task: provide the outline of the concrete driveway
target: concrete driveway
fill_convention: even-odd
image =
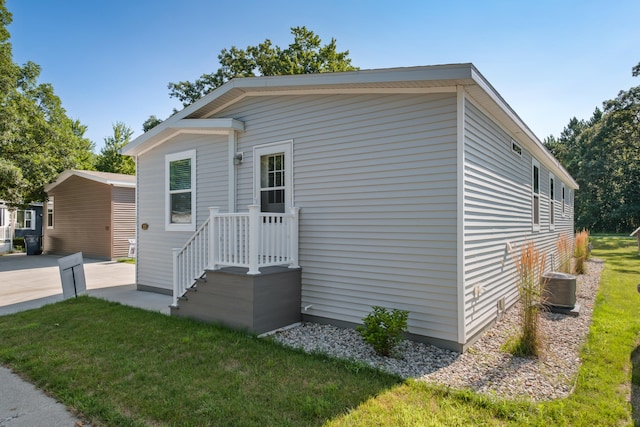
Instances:
[[[40,255],[28,256],[24,254],[12,254],[0,256],[0,315],[14,313],[63,300],[58,262],[59,256],[49,255]],[[169,314],[170,296],[135,290],[135,265],[110,261],[93,260],[84,258],[84,270],[88,295],[167,314]]]

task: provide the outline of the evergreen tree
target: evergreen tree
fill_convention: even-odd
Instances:
[[[640,198],[637,193],[640,186],[640,85],[620,92],[616,98],[603,102],[603,110],[597,109],[589,121],[580,121],[573,117],[558,138],[550,137],[545,140],[545,145],[560,161],[581,187],[575,196],[575,225],[578,230],[584,228],[594,232],[629,232],[640,226]],[[637,76],[640,63],[631,71]]]

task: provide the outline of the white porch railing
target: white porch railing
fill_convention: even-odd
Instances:
[[[12,235],[10,226],[3,226],[5,227],[0,227],[0,242],[5,243],[3,242],[7,241],[11,240]]]
[[[187,288],[193,285],[194,281],[203,274],[209,262],[209,242],[210,218],[207,219],[187,242],[182,248],[173,248],[173,306],[176,307],[178,298],[184,294]]]
[[[260,273],[260,268],[285,264],[291,268],[298,268],[298,226],[299,208],[291,208],[285,213],[261,213],[259,205],[250,205],[247,213],[220,213],[219,207],[210,208],[210,216],[182,248],[173,249],[173,305],[177,306],[177,299],[185,293],[187,287],[191,286],[196,278],[201,276],[207,268],[213,270],[229,266],[248,268],[247,274],[255,275]]]

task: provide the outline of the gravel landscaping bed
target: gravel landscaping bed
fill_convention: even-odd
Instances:
[[[413,378],[459,388],[470,388],[479,392],[509,398],[526,398],[539,401],[566,397],[573,389],[581,362],[579,354],[590,327],[594,302],[603,266],[602,260],[592,259],[586,263],[587,273],[577,277],[577,303],[581,305],[578,317],[548,312],[542,312],[540,328],[545,345],[544,354],[539,358],[518,358],[501,351],[500,347],[511,337],[516,335],[519,328],[519,312],[517,304],[506,311],[500,320],[493,326],[463,354],[429,345],[405,340],[399,346],[397,359],[378,356],[362,339],[355,330],[311,323],[304,323],[297,327],[276,333],[273,338],[282,344],[311,353],[318,352],[368,365],[407,378]]]

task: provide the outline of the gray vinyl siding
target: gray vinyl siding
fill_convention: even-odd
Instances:
[[[232,117],[245,122],[246,131],[239,134],[238,150],[244,152],[244,161],[238,168],[238,211],[246,211],[246,205],[253,203],[253,146],[293,139],[294,165],[294,205],[300,207],[300,264],[302,268],[302,306],[312,306],[305,314],[359,324],[375,305],[409,310],[409,331],[414,334],[457,342],[456,199],[456,96],[451,93],[424,95],[335,95],[281,96],[248,98],[219,113],[216,117]]]
[[[472,338],[498,317],[498,300],[505,296],[507,308],[518,299],[513,259],[524,240],[532,240],[541,251],[546,254],[548,271],[557,265],[556,242],[560,232],[572,237],[573,221],[572,214],[562,217],[560,195],[562,181],[555,176],[556,197],[555,218],[555,230],[550,230],[549,201],[549,170],[540,162],[540,231],[533,231],[532,206],[532,157],[524,146],[520,157],[511,151],[511,140],[517,140],[502,130],[499,126],[472,103],[467,100],[465,106],[465,151],[464,264],[465,280],[464,293],[466,339]],[[474,295],[474,289],[478,285],[485,289],[477,299]],[[510,254],[507,248],[507,242],[516,243],[516,250]]]
[[[227,195],[228,181],[227,151],[228,140],[227,136],[211,135],[181,135],[138,157],[138,201],[139,205],[138,220],[140,224],[146,223],[150,227],[146,230],[138,229],[138,248],[137,281],[139,285],[163,289],[172,289],[172,248],[181,248],[192,235],[193,231],[165,231],[165,155],[196,149],[196,189],[196,229],[209,217],[208,207],[219,206],[223,212],[227,211],[228,199]]]

